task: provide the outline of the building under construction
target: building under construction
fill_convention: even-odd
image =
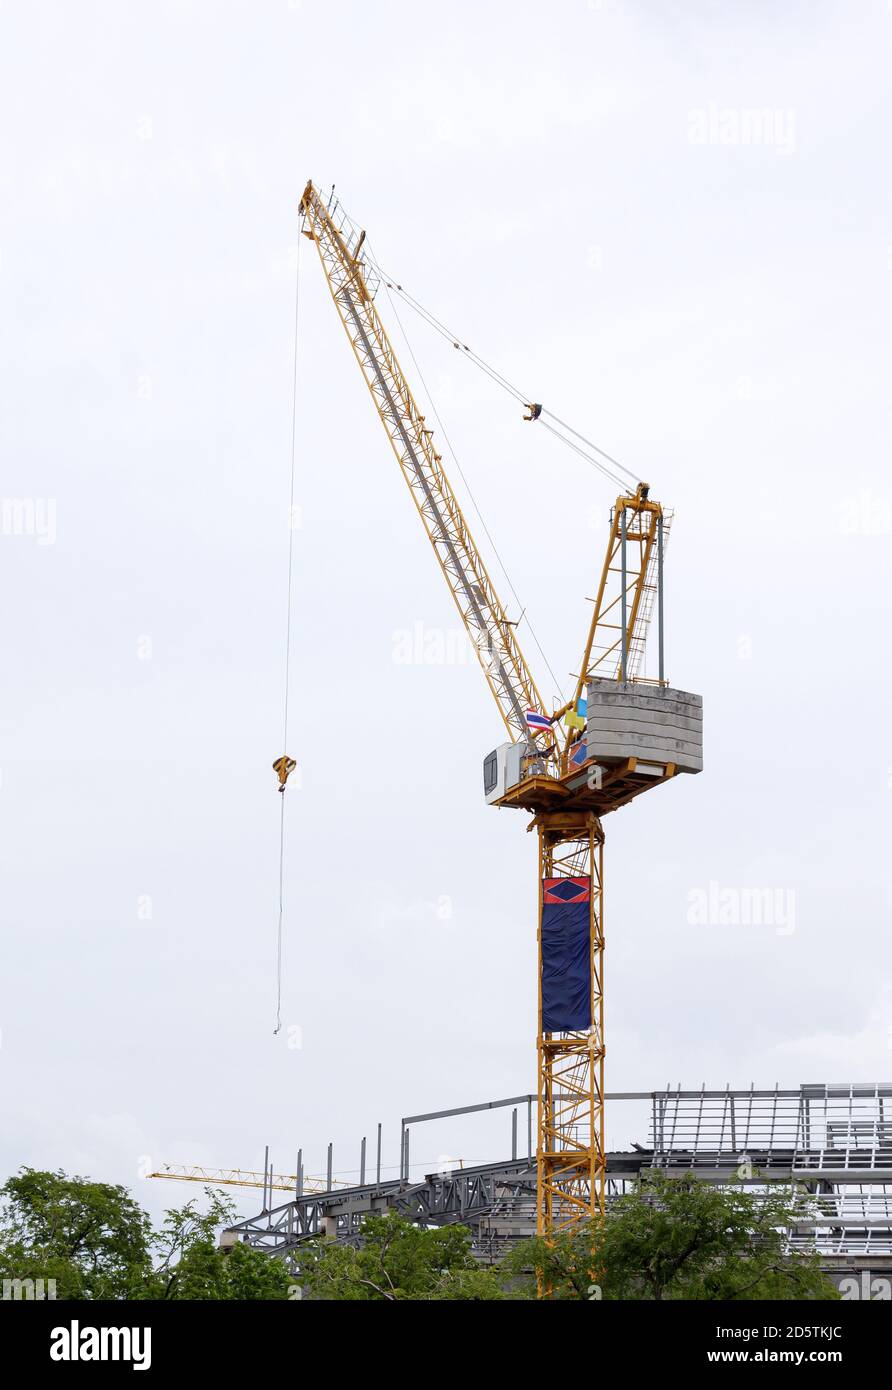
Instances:
[[[892,1084],[801,1085],[798,1089],[672,1090],[607,1094],[613,1127],[623,1106],[649,1118],[643,1142],[607,1152],[606,1205],[650,1170],[677,1177],[685,1175],[758,1193],[784,1191],[792,1195],[796,1219],[786,1234],[790,1250],[816,1248],[826,1271],[849,1297],[892,1298]],[[326,1179],[307,1182],[300,1159],[297,1173],[284,1180],[269,1169],[264,1176],[262,1210],[224,1232],[223,1244],[241,1241],[299,1267],[301,1246],[320,1237],[353,1244],[361,1238],[361,1223],[368,1214],[392,1209],[427,1227],[461,1222],[471,1229],[473,1253],[484,1263],[502,1258],[511,1243],[535,1234],[537,1226],[537,1172],[534,1116],[538,1097],[529,1095],[404,1117],[401,1122],[399,1171],[389,1177],[382,1172],[380,1142],[366,1163],[366,1140],[361,1140],[359,1181],[352,1185],[334,1181],[330,1146]],[[412,1175],[411,1140],[421,1126],[502,1109],[511,1114],[504,1155],[486,1163]],[[273,1194],[291,1183],[288,1200],[276,1201]]]

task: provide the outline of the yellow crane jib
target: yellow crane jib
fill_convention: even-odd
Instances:
[[[528,664],[442,464],[442,460],[374,302],[380,276],[368,257],[361,229],[346,215],[334,193],[327,198],[309,181],[300,200],[304,229],[314,242],[333,301],[428,538],[496,702],[510,740],[543,747],[552,740],[545,730],[530,730],[526,711],[545,708]]]
[[[272,764],[272,768],[278,774],[279,782],[278,791],[283,794],[289,775],[296,769],[297,764],[295,760],[284,754]]]

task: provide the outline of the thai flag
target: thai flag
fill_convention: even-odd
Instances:
[[[552,726],[552,721],[545,716],[529,708],[525,715],[526,723],[529,728],[533,730],[549,731]]]

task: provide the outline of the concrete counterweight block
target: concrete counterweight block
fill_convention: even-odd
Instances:
[[[702,697],[685,691],[663,687],[604,680],[592,680],[587,687],[587,756],[607,766],[633,758],[652,764],[675,764],[679,772],[699,773],[703,766],[702,727]]]

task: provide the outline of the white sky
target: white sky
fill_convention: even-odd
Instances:
[[[302,253],[291,754],[301,762],[302,787],[289,791],[284,1033],[273,1037],[279,804],[270,764],[280,751],[297,200],[307,177],[336,186],[388,269],[509,377],[630,465],[677,514],[666,574],[668,676],[705,699],[706,767],[607,821],[608,1089],[889,1079],[892,1062],[888,592],[892,527],[888,398],[892,239],[888,169],[892,8],[882,0],[771,4],[590,2],[409,4],[8,3],[0,9],[2,497],[32,500],[53,534],[0,535],[4,588],[0,1168],[56,1166],[130,1184],[155,1211],[178,1189],[138,1181],[148,1159],[260,1167],[265,1142],[288,1171],[299,1143],[313,1172],[333,1139],[336,1169],[356,1168],[360,1136],[384,1120],[387,1162],[395,1162],[399,1115],[529,1091],[534,1085],[535,867],[524,818],[484,806],[481,758],[501,738],[497,713],[473,664],[395,661],[398,633],[456,634],[458,621],[306,241]],[[556,672],[576,669],[615,489],[541,432],[441,340],[413,322],[409,333],[470,483]],[[710,885],[794,894],[795,929],[692,923],[689,895]],[[495,1126],[417,1139],[413,1158],[498,1156],[510,1121]],[[617,1116],[611,1141],[647,1135]],[[747,142],[748,112],[772,114]]]

